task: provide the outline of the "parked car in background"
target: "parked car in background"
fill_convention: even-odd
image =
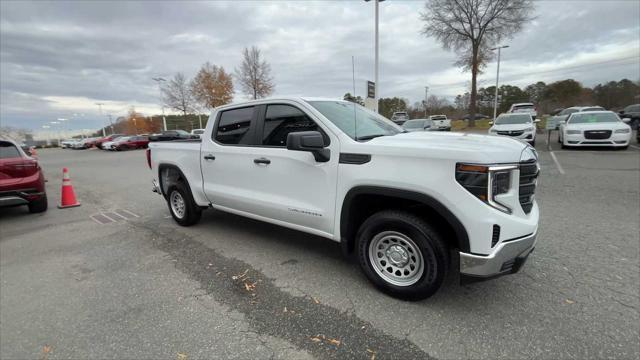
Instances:
[[[431,130],[450,131],[451,129],[451,121],[445,116],[447,115],[432,115],[428,117],[430,118],[429,119],[432,123]]]
[[[514,103],[516,104],[512,104],[508,112],[511,113],[526,113],[530,114],[533,119],[535,120],[537,116],[537,111],[534,104],[532,103]]]
[[[31,213],[45,212],[48,206],[43,172],[37,160],[29,156],[14,142],[7,139],[0,139],[0,207],[11,206],[27,205]]]
[[[413,119],[405,122],[402,126],[403,129],[408,132],[427,131],[431,131],[433,122],[429,119]]]
[[[523,112],[521,113],[504,113],[498,116],[495,120],[489,123],[493,126],[487,131],[491,135],[506,136],[525,141],[535,147],[536,133],[536,127],[535,123],[540,121],[538,120],[534,120],[530,113]]]
[[[404,124],[405,121],[410,120],[410,118],[407,112],[403,111],[401,112],[394,112],[392,115],[391,120],[395,122],[396,124],[400,125]]]
[[[589,111],[585,112],[575,112],[571,114],[567,120],[560,125],[559,141],[563,148],[577,146],[602,146],[624,148],[628,147],[631,137],[631,127],[623,122],[616,113],[609,111]]]
[[[75,139],[68,139],[60,142],[60,147],[64,149],[70,148],[74,147],[72,146],[78,141]]]
[[[115,142],[111,145],[112,149],[117,151],[133,149],[142,149],[147,147],[149,142],[148,137],[144,136],[132,136],[128,137],[124,137],[120,138],[120,140]]]
[[[191,131],[191,135],[195,135],[199,137],[204,133],[205,129],[194,129],[192,130]]]
[[[108,150],[110,151],[115,150],[117,145],[122,142],[126,142],[130,137],[131,136],[121,136],[119,137],[118,137],[112,141],[103,143],[103,145],[102,145],[104,150]]]
[[[623,110],[619,111],[620,118],[629,118],[630,120],[629,125],[633,128],[631,129],[636,129],[640,128],[640,104],[633,104],[635,105],[630,105],[624,108]]]
[[[184,130],[167,130],[160,133],[149,136],[149,141],[164,141],[175,140],[196,139],[200,139],[199,135],[193,135],[188,132]]]
[[[577,107],[571,107],[564,109],[549,120],[555,122],[556,126],[556,130],[559,130],[560,124],[566,121],[569,116],[573,113],[577,112],[594,111],[604,111],[605,109],[599,106],[584,106],[580,107],[576,106]]]
[[[104,143],[113,141],[119,137],[121,137],[125,135],[123,134],[114,134],[107,136],[100,139],[96,140],[95,145],[96,147],[104,149],[103,146]]]
[[[479,113],[475,115],[475,120],[489,119],[490,117],[486,115],[480,114]],[[469,114],[465,114],[463,118],[465,120],[469,120],[471,119],[471,115]]]

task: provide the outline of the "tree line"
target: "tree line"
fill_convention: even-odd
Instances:
[[[634,82],[628,79],[623,79],[619,81],[611,81],[597,85],[592,88],[583,86],[580,82],[573,79],[567,79],[548,84],[540,81],[522,88],[512,85],[501,85],[498,90],[498,114],[508,111],[513,103],[531,102],[535,105],[539,114],[550,114],[567,107],[598,105],[610,110],[619,110],[630,104],[640,103],[640,81]],[[395,111],[407,111],[411,118],[422,118],[429,115],[442,114],[454,119],[459,119],[468,115],[471,98],[470,91],[456,96],[453,101],[436,95],[431,95],[424,101],[411,104],[408,99],[397,97],[380,98],[378,104],[379,113],[389,119]],[[479,87],[477,97],[477,113],[492,117],[495,97],[495,86]],[[355,97],[349,93],[345,93],[343,99],[364,105],[363,99],[359,96]]]

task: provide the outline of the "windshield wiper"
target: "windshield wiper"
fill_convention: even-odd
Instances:
[[[367,135],[359,137],[356,137],[356,140],[368,140],[379,137],[385,136],[388,134],[376,134],[374,135]]]

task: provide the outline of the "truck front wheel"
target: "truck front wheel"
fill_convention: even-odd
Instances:
[[[195,202],[192,197],[190,191],[184,183],[180,181],[169,187],[168,192],[167,201],[170,212],[174,220],[180,225],[185,226],[189,226],[197,223],[200,219],[202,210]]]
[[[391,210],[385,210],[377,213],[368,218],[361,226],[357,235],[357,243],[359,263],[364,273],[374,285],[382,291],[392,296],[407,300],[420,300],[432,296],[441,286],[444,281],[449,265],[449,257],[447,248],[444,241],[431,225],[413,214],[401,211]]]

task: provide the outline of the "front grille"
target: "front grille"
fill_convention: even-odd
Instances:
[[[523,134],[525,132],[521,130],[522,131],[497,131],[498,135],[515,136],[519,136]]]
[[[587,130],[589,131],[584,131],[584,135],[585,139],[609,139],[611,135],[612,131],[610,130]]]
[[[533,206],[536,184],[536,180],[539,174],[538,165],[534,159],[529,161],[520,163],[520,176],[519,197],[519,201],[523,210],[526,214],[530,213]]]

